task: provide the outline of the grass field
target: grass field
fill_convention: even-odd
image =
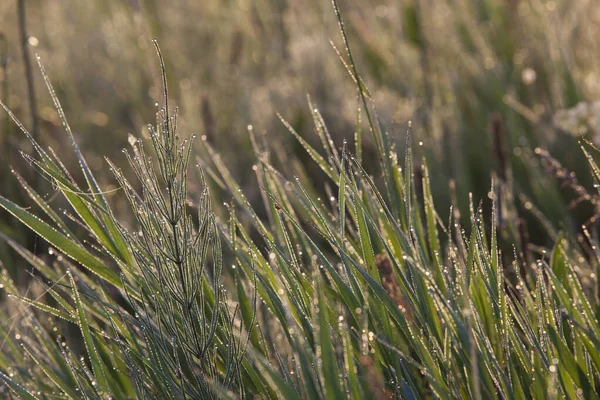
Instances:
[[[600,44],[600,3],[594,1],[488,0],[314,1],[264,0],[210,1],[110,0],[100,2],[11,0],[0,3],[0,149],[0,397],[33,399],[230,398],[282,399],[573,398],[592,399],[600,397],[600,323],[598,218],[600,214]]]

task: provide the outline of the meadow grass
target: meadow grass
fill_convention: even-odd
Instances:
[[[32,144],[34,154],[22,153],[28,162],[70,206],[62,212],[15,171],[32,207],[24,208],[1,196],[0,205],[48,244],[52,257],[41,257],[4,233],[3,238],[30,266],[33,294],[18,287],[3,267],[0,284],[9,296],[0,327],[0,393],[10,398],[182,398],[380,399],[393,398],[597,398],[600,387],[600,311],[598,276],[600,261],[595,220],[600,176],[595,145],[581,138],[579,158],[587,164],[588,182],[595,182],[593,193],[546,150],[521,145],[521,164],[512,164],[504,119],[497,115],[490,119],[490,141],[494,144],[493,167],[485,199],[474,198],[459,181],[446,185],[450,211],[436,207],[431,168],[409,126],[402,145],[392,138],[377,114],[373,98],[357,69],[337,3],[333,4],[342,37],[341,59],[355,85],[359,102],[353,140],[336,143],[319,109],[309,98],[307,107],[319,147],[302,135],[281,115],[282,124],[311,160],[286,159],[278,144],[248,125],[248,135],[253,151],[253,184],[260,188],[260,203],[248,200],[227,161],[205,136],[179,135],[178,112],[169,99],[168,80],[161,52],[156,45],[162,72],[162,98],[147,140],[130,137],[128,172],[106,160],[120,190],[109,194],[127,199],[128,213],[117,213],[79,148],[44,66],[38,62],[80,171],[69,170],[54,151],[42,147],[3,103],[4,108]],[[564,214],[580,204],[593,209],[585,225]],[[572,204],[559,195],[560,191],[572,193]],[[373,143],[374,150],[368,154],[363,143]],[[423,42],[418,33],[412,33],[415,43]],[[544,208],[557,208],[549,218]],[[528,187],[517,184],[528,180],[535,183]],[[469,199],[463,208],[458,197]]]

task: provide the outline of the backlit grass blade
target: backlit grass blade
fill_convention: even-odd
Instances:
[[[564,371],[558,371],[563,381],[563,387],[567,387],[571,384],[566,380],[565,371],[575,384],[576,389],[581,389],[583,398],[590,399],[598,399],[599,397],[595,390],[593,385],[589,381],[584,371],[575,359],[571,351],[559,336],[552,326],[548,325],[547,327],[549,335],[556,350],[558,358],[561,361],[560,368],[564,368]]]
[[[56,317],[57,317],[69,322],[76,323],[76,318],[71,315],[60,310],[54,307],[48,305],[42,302],[30,299],[26,297],[13,294],[11,296],[29,305]]]
[[[35,396],[28,391],[22,386],[17,383],[13,380],[1,372],[0,373],[0,381],[2,381],[20,398],[24,400],[39,400],[39,398]]]
[[[82,154],[76,142],[66,117],[64,111],[56,94],[39,56],[37,61],[48,90],[54,103],[57,112],[68,135],[90,190],[90,194],[101,208],[107,211],[107,214],[103,214],[99,217],[102,221],[102,225],[106,226],[109,233],[107,236],[108,241],[115,247],[122,260],[129,264],[132,263],[131,255],[121,233],[114,222],[114,219],[110,213],[110,208],[103,193]]]
[[[78,239],[67,225],[58,215],[38,193],[14,170],[13,173],[19,182],[26,192],[30,197],[51,219],[61,230],[63,233],[74,240],[78,240]]]
[[[106,375],[105,366],[96,347],[94,338],[89,326],[85,310],[76,286],[75,280],[69,270],[69,276],[74,298],[77,312],[77,321],[82,333],[88,356],[92,365],[95,381],[92,385],[96,386],[101,394],[110,394],[111,392]]]
[[[41,220],[5,198],[0,196],[0,205],[17,218],[24,224],[62,252],[94,273],[108,282],[118,287],[122,287],[122,284],[117,274],[108,267],[99,259],[72,241],[67,237],[57,231]]]
[[[339,383],[339,369],[335,357],[335,351],[332,339],[332,334],[328,319],[327,302],[322,288],[318,290],[319,308],[318,314],[319,326],[319,342],[322,367],[322,371],[325,389],[325,397],[332,400],[344,398],[344,393],[342,388]]]
[[[74,385],[70,385],[65,382],[65,379],[61,377],[53,370],[47,366],[46,367],[45,362],[40,360],[34,355],[32,351],[25,346],[23,346],[26,352],[34,361],[37,365],[50,380],[61,390],[69,397],[74,399],[80,396],[73,388]]]

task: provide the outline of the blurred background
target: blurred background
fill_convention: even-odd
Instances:
[[[113,0],[91,1],[67,0],[4,0],[0,2],[0,98],[40,142],[57,150],[68,168],[76,163],[38,68],[34,54],[40,54],[82,151],[107,191],[116,188],[103,156],[123,167],[127,165],[120,149],[128,146],[128,134],[144,137],[146,124],[155,121],[155,102],[161,102],[159,68],[151,39],[158,38],[166,60],[172,101],[180,107],[180,135],[203,134],[237,176],[251,201],[260,195],[249,167],[256,162],[247,132],[248,125],[266,137],[281,160],[305,162],[310,159],[277,118],[277,111],[309,142],[317,143],[307,98],[320,110],[338,146],[346,138],[351,143],[357,126],[357,89],[331,43],[344,52],[335,15],[329,0]],[[411,131],[418,157],[428,157],[437,209],[445,217],[452,202],[467,210],[470,192],[475,202],[488,198],[492,172],[511,181],[518,207],[531,211],[530,238],[541,245],[559,229],[578,230],[582,223],[594,218],[596,207],[589,201],[573,203],[579,195],[569,191],[574,179],[593,193],[593,182],[578,144],[578,134],[600,145],[600,1],[590,0],[338,0],[358,69],[368,86],[381,121],[402,155],[406,132]],[[26,206],[26,198],[9,169],[10,164],[51,200],[53,189],[21,159],[18,150],[32,152],[18,128],[3,111],[0,115],[0,194]],[[42,244],[4,213],[0,215],[0,230],[35,249]],[[10,271],[17,269],[20,259],[2,242],[0,258]],[[365,166],[376,155],[365,132]],[[540,158],[536,147],[546,148],[555,159]],[[114,197],[116,210],[126,214],[125,203]],[[31,64],[28,68],[23,51],[28,53]]]

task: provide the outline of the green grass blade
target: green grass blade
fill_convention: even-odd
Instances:
[[[96,382],[91,384],[97,387],[101,394],[110,394],[111,392],[107,379],[105,370],[105,366],[96,347],[93,335],[90,329],[86,315],[86,313],[74,280],[73,276],[69,270],[68,272],[75,302],[77,313],[78,324],[82,333],[88,356],[90,360]]]
[[[122,289],[122,283],[117,274],[103,263],[102,261],[74,242],[64,235],[60,233],[46,223],[5,198],[0,196],[0,205],[32,230],[38,234],[52,245],[77,262],[108,282]]]

